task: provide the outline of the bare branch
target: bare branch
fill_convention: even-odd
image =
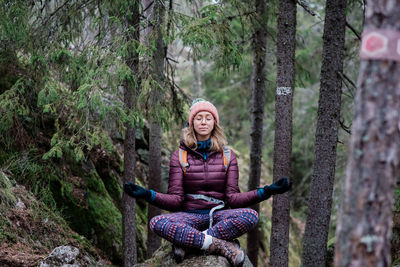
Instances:
[[[169,57],[166,57],[166,60],[171,61],[175,63],[180,63],[178,61]]]
[[[152,1],[143,11],[142,13],[145,13],[154,3],[154,1]]]
[[[354,88],[355,89],[357,90],[357,88],[355,84],[348,76],[343,73],[343,76]]]
[[[356,36],[360,41],[361,39],[361,37],[359,33],[346,21],[346,25]]]
[[[338,72],[337,72],[339,76],[340,76],[349,92],[350,92],[352,98],[354,99],[354,94],[350,87],[347,84],[348,81],[353,87],[353,88],[357,89],[355,85],[344,73]]]
[[[346,126],[344,123],[344,119],[340,118],[342,119],[339,119],[339,123],[341,128],[346,132],[351,135],[351,126]]]
[[[314,16],[316,15],[316,13],[310,9],[312,8],[309,7],[309,3],[305,0],[296,0],[297,3],[302,7],[303,7],[303,9],[311,15]]]
[[[316,16],[316,13],[313,11],[311,9],[308,2],[305,0],[296,0],[297,3],[307,12],[311,15],[314,16]],[[361,39],[361,37],[359,33],[346,21],[346,27],[348,27],[355,35],[360,41]]]

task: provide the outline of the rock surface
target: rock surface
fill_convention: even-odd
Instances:
[[[45,259],[40,262],[40,267],[53,267],[57,266],[66,267],[94,266],[107,266],[107,264],[101,261],[96,261],[85,255],[81,253],[78,248],[71,246],[61,246],[55,248]]]
[[[40,267],[61,266],[67,264],[71,267],[79,266],[79,265],[75,263],[76,259],[79,254],[79,249],[75,247],[69,246],[59,246],[61,247],[56,247],[50,254],[50,255],[43,260],[40,264]]]
[[[166,242],[154,253],[152,258],[144,262],[137,265],[139,267],[153,267],[157,266],[162,267],[170,267],[174,266],[185,267],[207,266],[220,267],[229,267],[231,266],[227,259],[222,256],[212,255],[208,255],[201,251],[194,253],[189,254],[184,260],[184,261],[178,264],[175,261],[173,257],[172,248],[171,244]],[[243,267],[253,267],[253,266],[247,256]]]

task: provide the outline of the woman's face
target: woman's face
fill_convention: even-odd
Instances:
[[[199,141],[203,141],[209,139],[211,135],[211,133],[214,127],[214,118],[212,114],[210,112],[206,111],[202,111],[197,113],[193,120],[193,125],[197,140]]]

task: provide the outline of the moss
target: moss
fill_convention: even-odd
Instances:
[[[0,208],[12,207],[16,204],[16,200],[12,192],[12,186],[11,182],[5,174],[1,171],[0,172]]]
[[[120,262],[122,255],[122,241],[121,214],[106,191],[97,189],[105,188],[100,179],[96,179],[96,175],[92,174],[89,178],[92,184],[86,187],[85,205],[78,205],[65,195],[60,194],[62,185],[60,181],[52,181],[52,190],[55,194],[55,198],[57,202],[57,206],[62,210],[63,216],[67,221],[70,227],[75,231],[88,239],[91,243],[104,251],[114,263]],[[90,190],[94,188],[99,191],[104,191],[101,193]],[[101,185],[94,186],[95,181]]]
[[[75,198],[75,197],[73,194],[73,186],[72,184],[68,182],[62,181],[61,184],[61,195],[65,198],[69,200],[73,205],[77,205],[79,204],[79,200]]]
[[[90,243],[87,239],[77,234],[73,234],[73,236],[72,237],[84,247],[86,251],[91,252],[93,253],[91,254],[94,254],[93,251],[92,245]]]
[[[16,243],[17,241],[17,237],[14,233],[11,222],[7,219],[7,217],[0,214],[0,243]]]
[[[101,175],[101,178],[107,191],[110,196],[114,201],[114,202],[121,211],[122,209],[121,203],[122,201],[122,197],[121,199],[122,194],[122,190],[121,186],[119,182],[120,178],[118,174],[114,170],[110,170],[107,174],[108,175]]]
[[[106,190],[103,182],[100,178],[96,171],[92,171],[85,177],[85,181],[87,185],[88,189],[90,189],[90,191],[96,192],[104,195],[108,195],[107,190]]]
[[[71,229],[79,233],[72,238],[88,250],[93,244],[101,249],[115,265],[122,262],[122,244],[121,199],[122,191],[120,183],[121,177],[117,165],[104,169],[104,173],[99,174],[91,163],[70,162],[65,159],[43,161],[37,150],[33,149],[24,152],[6,153],[4,145],[0,150],[0,163],[4,166],[18,178],[18,182],[25,185],[36,197],[45,204],[36,205],[34,201],[29,208],[32,221],[35,225],[41,225],[44,220],[57,223],[60,231],[60,236],[53,240],[41,240],[41,235],[47,236],[41,231],[32,233],[27,241],[33,245],[40,241],[41,246],[50,247],[57,240],[63,239],[68,242],[66,233]],[[0,173],[0,242],[17,242],[20,235],[26,237],[25,233],[14,230],[1,211],[1,207],[5,206],[3,199],[7,199],[7,205],[15,205],[16,201],[12,193],[12,183],[3,178],[4,173]],[[136,209],[137,219],[137,235],[138,259],[143,260],[145,256],[145,243],[147,236],[147,204],[139,202]],[[47,227],[53,227],[50,222],[42,231],[48,231]],[[62,219],[56,215],[62,215]]]
[[[137,203],[135,211],[136,217],[136,230],[137,252],[137,258],[138,262],[144,261],[146,258],[146,250],[147,252],[146,244],[147,236],[148,228],[147,230],[148,220],[147,211],[148,211],[147,207],[147,203],[144,205],[140,205],[143,204],[139,201],[135,202]]]
[[[107,252],[111,254],[113,261],[119,261],[122,254],[122,227],[121,222],[122,217],[120,212],[118,210],[114,205],[110,197],[91,192],[88,196],[88,203],[89,207],[88,214],[88,218],[91,224],[95,229],[97,240],[98,245]]]

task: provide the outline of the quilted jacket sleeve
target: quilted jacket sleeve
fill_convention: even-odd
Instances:
[[[253,205],[261,201],[257,194],[257,190],[253,190],[248,192],[241,193],[238,184],[239,176],[239,172],[237,160],[235,154],[231,149],[231,158],[229,166],[227,173],[226,194],[226,201],[231,208],[241,208]]]
[[[181,210],[184,198],[183,179],[183,172],[180,165],[179,158],[179,149],[172,154],[170,162],[169,181],[168,190],[167,194],[157,192],[154,201],[150,203],[162,209],[170,211],[177,211]]]

